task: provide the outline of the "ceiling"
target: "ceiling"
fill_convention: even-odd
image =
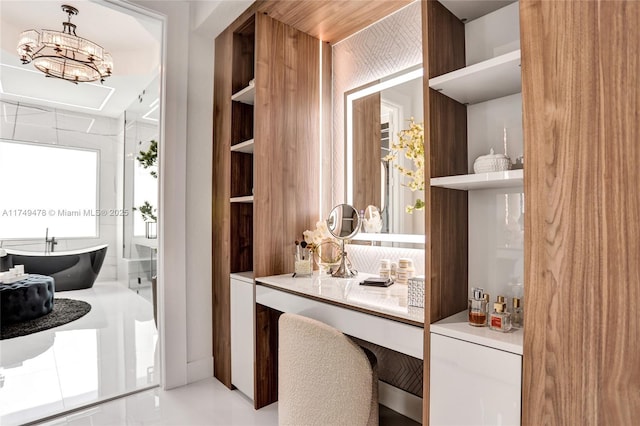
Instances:
[[[57,1],[4,1],[0,2],[0,99],[7,101],[41,105],[103,116],[118,117],[157,78],[160,69],[161,47],[161,24],[157,21],[131,11],[126,12],[114,5],[87,0]],[[114,74],[105,80],[104,85],[97,82],[76,84],[53,78],[47,78],[30,64],[22,66],[16,51],[19,34],[26,29],[62,30],[62,23],[67,17],[60,8],[64,2],[79,9],[79,14],[70,21],[77,25],[76,34],[99,44],[112,54],[114,63]]]

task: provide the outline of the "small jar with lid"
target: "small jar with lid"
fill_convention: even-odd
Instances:
[[[494,305],[494,310],[490,316],[489,321],[489,327],[493,330],[502,332],[506,332],[510,331],[512,327],[511,316],[510,312],[506,312],[506,303],[495,302]]]

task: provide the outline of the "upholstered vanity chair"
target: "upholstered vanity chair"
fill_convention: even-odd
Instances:
[[[280,425],[347,425],[351,426],[378,425],[378,385],[376,361],[375,356],[357,345],[341,332],[319,321],[293,314],[284,313],[279,318],[278,412]]]

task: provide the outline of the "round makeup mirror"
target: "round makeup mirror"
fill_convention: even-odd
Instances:
[[[332,277],[349,278],[357,275],[357,271],[351,269],[347,262],[347,254],[344,249],[344,241],[353,237],[359,232],[361,224],[361,218],[358,212],[353,206],[346,204],[340,204],[333,208],[327,220],[327,227],[330,234],[341,241],[341,247],[342,253],[340,267],[332,273]]]

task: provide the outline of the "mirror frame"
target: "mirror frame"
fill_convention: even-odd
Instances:
[[[361,228],[362,224],[362,219],[357,209],[353,206],[347,203],[343,203],[335,206],[331,211],[326,221],[328,230],[331,235],[335,238],[340,240],[344,240],[353,239],[359,232]],[[337,236],[333,231],[331,223],[337,215],[338,209],[342,212],[347,208],[351,209],[355,213],[355,218],[352,214],[352,220],[357,221],[356,225],[352,225],[352,232],[343,236],[341,231]],[[344,214],[340,214],[340,219],[343,223],[345,219]]]

